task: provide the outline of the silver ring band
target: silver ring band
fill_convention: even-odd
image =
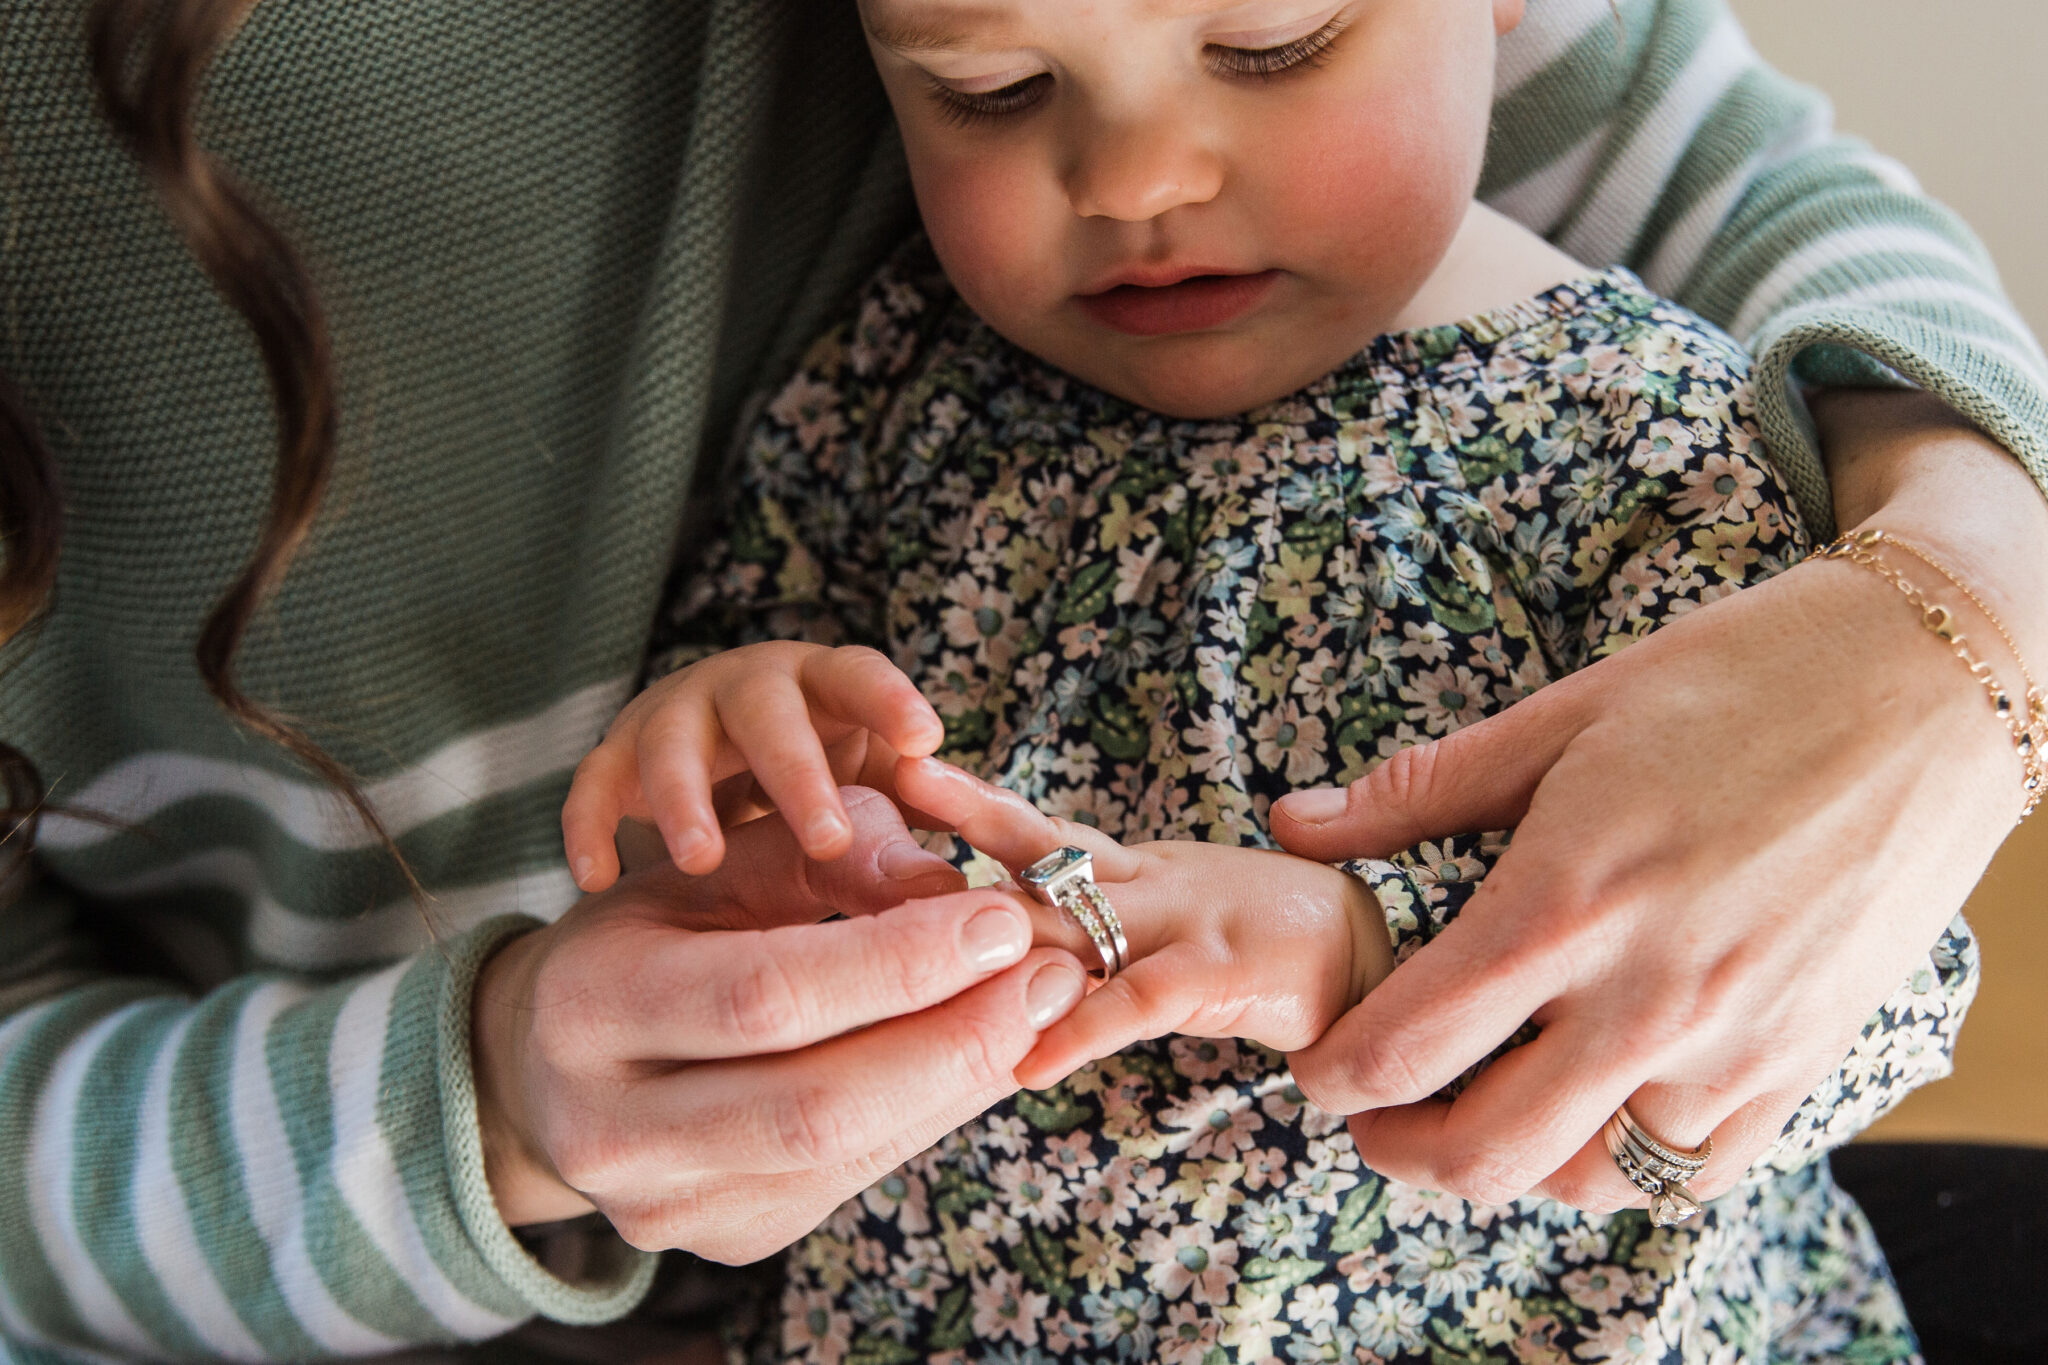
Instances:
[[[1092,877],[1092,854],[1070,845],[1053,852],[1019,873],[1019,879],[1041,902],[1062,909],[1083,929],[1096,949],[1101,962],[1100,979],[1106,982],[1129,964],[1129,949],[1122,922]]]
[[[1687,1185],[1705,1169],[1713,1153],[1711,1136],[1697,1149],[1687,1151],[1659,1141],[1639,1124],[1624,1103],[1601,1130],[1605,1145],[1620,1171],[1637,1188],[1651,1197],[1650,1218],[1655,1227],[1678,1225],[1701,1211],[1701,1203]]]

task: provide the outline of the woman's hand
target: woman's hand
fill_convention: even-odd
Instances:
[[[730,1264],[760,1259],[808,1232],[844,1199],[1017,1088],[1010,1075],[1045,1025],[1066,1012],[1084,990],[1080,964],[1059,949],[1032,949],[1030,916],[1000,891],[964,892],[958,873],[911,842],[893,805],[875,792],[842,790],[854,847],[832,863],[807,862],[785,823],[771,817],[728,831],[728,854],[716,875],[694,879],[668,868],[629,875],[606,893],[581,900],[562,920],[512,941],[487,963],[474,991],[472,1046],[488,1175],[502,1215],[513,1226],[601,1211],[627,1241],[643,1248],[681,1248]],[[816,924],[836,909],[853,918]]]
[[[1349,1114],[1363,1160],[1389,1176],[1492,1204],[1534,1191],[1592,1211],[1643,1203],[1608,1157],[1597,1130],[1622,1102],[1659,1138],[1690,1147],[1713,1134],[1716,1157],[1693,1189],[1707,1197],[1728,1189],[1777,1135],[1793,1109],[1842,1059],[1867,1019],[1919,961],[1963,901],[2023,806],[2020,765],[1982,690],[1890,585],[1850,563],[1812,563],[1704,608],[1498,715],[1431,745],[1405,750],[1344,792],[1298,793],[1275,805],[1274,831],[1286,847],[1313,859],[1379,856],[1441,834],[1516,827],[1515,840],[1460,917],[1294,1063],[1298,1082],[1320,1105]],[[1934,551],[1980,591],[2035,663],[2048,662],[2048,505],[2011,458],[1917,393],[1852,396],[1819,411],[1830,439],[1842,526],[1882,525]],[[1922,572],[1929,594],[1956,607],[1968,636],[2018,692],[2017,668],[1958,594]],[[1533,1018],[1542,1035],[1499,1060],[1452,1103],[1428,1097]]]
[[[1383,911],[1365,883],[1344,871],[1274,851],[1175,840],[1123,845],[1092,828],[1048,817],[1023,798],[934,759],[902,761],[895,776],[899,797],[1016,872],[1065,844],[1091,852],[1095,875],[1126,931],[1131,963],[1050,1028],[1015,1073],[1026,1088],[1047,1087],[1089,1061],[1112,1055],[1137,1041],[1175,1034],[1247,1038],[1285,1051],[1311,1042],[1393,969],[1392,949]],[[1036,920],[1038,942],[1063,947],[1092,962],[1097,955],[1085,933],[1066,913],[1016,895]]]

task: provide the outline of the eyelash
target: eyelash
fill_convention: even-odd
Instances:
[[[1348,21],[1337,17],[1321,29],[1280,46],[1264,49],[1214,48],[1209,67],[1217,76],[1269,80],[1294,70],[1319,67]],[[999,89],[972,94],[964,93],[933,79],[929,88],[944,120],[953,127],[967,127],[994,122],[1025,111],[1039,103],[1051,78],[1050,73],[1040,73]]]

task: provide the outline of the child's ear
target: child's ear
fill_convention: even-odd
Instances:
[[[1493,0],[1494,19],[1497,36],[1505,36],[1519,26],[1524,17],[1526,0]]]

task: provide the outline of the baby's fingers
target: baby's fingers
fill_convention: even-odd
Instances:
[[[798,681],[812,707],[854,728],[870,731],[900,754],[919,758],[936,752],[944,740],[944,724],[912,680],[882,653],[865,647],[849,646],[806,654],[798,668]]]
[[[1114,1054],[1135,1043],[1179,1031],[1200,1012],[1203,1002],[1201,990],[1193,984],[1201,975],[1200,955],[1175,943],[1135,963],[1084,998],[1068,1015],[1049,1026],[1013,1074],[1025,1089],[1046,1089],[1087,1063]]]
[[[561,816],[566,856],[578,887],[588,894],[611,887],[621,873],[614,840],[620,821],[627,815],[628,796],[637,786],[631,757],[612,745],[600,745],[578,765]]]
[[[817,861],[831,861],[845,854],[852,843],[852,827],[839,795],[839,781],[824,750],[805,693],[791,675],[768,675],[733,681],[716,695],[717,714],[727,741],[736,749],[759,786],[794,833],[807,856]]]
[[[1138,856],[1098,830],[1046,816],[1021,795],[983,781],[956,767],[932,758],[900,762],[895,773],[896,794],[900,804],[927,814],[955,832],[970,845],[1017,872],[1063,845],[1076,845],[1093,855],[1098,881],[1126,881],[1138,874]]]

